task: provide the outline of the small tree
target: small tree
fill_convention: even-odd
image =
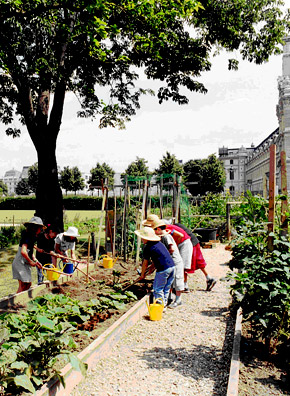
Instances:
[[[141,179],[146,178],[151,175],[151,171],[150,173],[149,168],[147,165],[148,161],[143,158],[140,158],[137,156],[136,160],[129,164],[127,168],[124,173],[121,174],[121,179],[123,184],[125,184],[125,176],[136,178],[136,180]],[[128,186],[132,188],[133,190],[136,186],[136,181],[134,181],[128,180]]]
[[[83,190],[85,186],[85,182],[80,171],[78,167],[77,168],[76,166],[72,168],[73,183],[72,188],[71,190],[75,192],[75,196],[76,194],[76,192],[80,190]]]
[[[91,175],[89,179],[90,188],[92,191],[96,188],[101,188],[102,184],[102,181],[103,183],[107,177],[108,181],[108,184],[113,186],[114,182],[114,177],[115,173],[114,171],[108,164],[104,163],[103,164],[97,163],[95,168],[92,168],[90,171]]]
[[[162,182],[165,190],[169,189],[170,188],[166,186],[166,184],[171,183],[175,182],[174,181],[173,175],[177,175],[182,176],[183,174],[183,167],[179,161],[174,154],[169,154],[171,153],[167,152],[166,153],[160,161],[159,168],[155,169],[155,172],[154,172],[157,176],[157,183],[161,183],[161,176],[162,178]]]
[[[185,182],[187,186],[190,193],[195,196],[199,194],[204,195],[209,192],[216,193],[222,192],[226,181],[226,176],[224,168],[222,163],[217,158],[213,153],[206,159],[190,160],[184,164],[184,172]]]
[[[38,185],[38,163],[35,163],[35,164],[28,168],[28,184],[31,191],[31,192],[36,193]]]
[[[72,171],[67,165],[61,172],[60,170],[60,178],[59,182],[61,187],[65,190],[66,194],[66,196],[68,191],[72,191],[73,180],[73,176]]]
[[[0,196],[5,195],[9,194],[8,193],[8,188],[6,184],[1,180],[0,181]]]
[[[31,191],[30,188],[28,181],[25,179],[21,179],[17,184],[15,188],[15,193],[18,195],[29,195]]]

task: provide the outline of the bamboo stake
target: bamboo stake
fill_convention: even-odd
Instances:
[[[87,284],[89,280],[89,269],[90,253],[90,236],[89,234],[88,241],[88,250],[87,265]]]
[[[116,236],[116,209],[117,211],[116,196],[114,192],[114,220],[113,237],[113,257],[115,257],[115,252]]]
[[[141,216],[141,224],[143,219],[144,220],[145,205],[146,201],[146,189],[147,181],[144,182],[143,195],[142,205]],[[137,244],[136,261],[136,266],[139,262],[140,249],[141,243],[141,239],[138,235],[137,238]]]
[[[105,187],[103,191],[103,196],[102,205],[100,221],[99,228],[98,239],[96,255],[95,266],[95,270],[96,268],[96,264],[100,263],[99,262],[99,251],[100,247],[101,233],[103,222],[104,212],[105,204],[106,200],[107,190]]]
[[[268,225],[268,234],[269,234],[274,231],[275,211],[275,200],[276,178],[276,146],[277,145],[273,144],[270,147],[270,157],[269,180],[269,202]],[[274,248],[273,244],[273,240],[274,240],[273,236],[268,235],[268,250],[272,252]]]

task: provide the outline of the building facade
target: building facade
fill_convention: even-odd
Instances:
[[[278,79],[279,100],[276,109],[279,127],[274,131],[263,141],[256,147],[252,144],[250,148],[219,148],[219,159],[223,162],[226,173],[226,180],[225,191],[229,191],[233,195],[238,195],[249,190],[254,194],[268,195],[269,187],[269,179],[270,145],[276,144],[276,179],[277,193],[281,192],[281,152],[285,150],[286,156],[287,180],[288,191],[290,188],[290,36],[285,39],[282,61],[282,75]]]

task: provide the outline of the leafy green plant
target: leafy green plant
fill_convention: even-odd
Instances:
[[[18,314],[4,313],[0,317],[0,393],[5,391],[5,395],[20,395],[24,390],[32,393],[52,376],[57,376],[64,386],[64,381],[56,365],[60,358],[70,362],[74,368],[80,370],[84,373],[86,369],[86,365],[80,361],[73,352],[76,346],[72,336],[82,332],[77,329],[78,324],[86,321],[96,312],[101,312],[107,309],[112,308],[120,310],[125,308],[127,302],[137,299],[133,293],[128,292],[124,293],[115,293],[85,302],[74,300],[65,295],[55,295],[49,294],[35,298],[28,305],[28,309]]]

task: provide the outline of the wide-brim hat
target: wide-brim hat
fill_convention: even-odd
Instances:
[[[147,226],[152,227],[152,223],[155,221],[159,220],[159,219],[158,215],[152,214],[151,214],[146,217],[148,218],[141,222],[143,226]]]
[[[152,227],[145,227],[139,230],[136,230],[134,231],[136,235],[143,239],[150,241],[160,241],[160,237],[157,235],[155,233]]]
[[[42,219],[40,217],[34,216],[27,222],[23,223],[24,226],[26,226],[30,224],[37,225],[43,228],[44,230],[46,227],[43,223]]]
[[[72,226],[68,228],[68,230],[63,233],[63,235],[73,237],[79,237],[80,235],[78,233],[78,229],[75,227]]]
[[[154,229],[162,226],[166,226],[166,224],[164,220],[163,219],[159,219],[157,220],[156,220],[152,222],[152,226],[150,226]]]

